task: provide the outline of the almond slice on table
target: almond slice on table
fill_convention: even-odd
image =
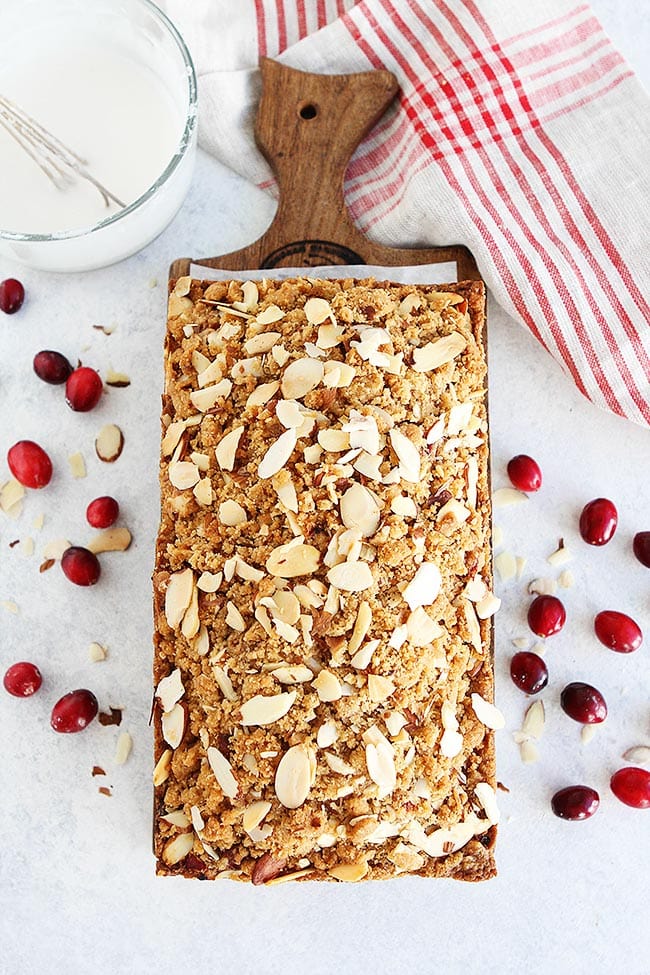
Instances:
[[[131,544],[132,538],[130,531],[124,527],[115,527],[107,529],[96,534],[86,546],[89,550],[95,554],[99,554],[104,552],[121,551],[127,550]]]
[[[75,479],[81,479],[86,477],[86,468],[84,459],[80,451],[72,454],[68,456],[68,461],[72,475]]]

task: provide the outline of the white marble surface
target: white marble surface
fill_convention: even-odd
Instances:
[[[648,898],[650,814],[625,808],[609,792],[608,781],[626,747],[650,740],[647,645],[627,658],[600,647],[590,630],[593,613],[606,607],[627,610],[650,632],[650,575],[631,556],[631,535],[650,526],[650,433],[589,406],[530,337],[493,307],[490,320],[490,398],[494,486],[502,486],[506,459],[521,451],[535,455],[544,469],[544,489],[525,505],[497,513],[509,549],[530,559],[523,580],[550,573],[544,561],[562,535],[574,551],[575,587],[564,594],[569,620],[563,633],[548,642],[547,726],[538,765],[522,766],[510,733],[518,728],[527,702],[507,677],[512,637],[526,634],[524,583],[509,583],[497,622],[497,698],[508,719],[498,738],[499,777],[511,790],[500,799],[504,819],[498,845],[499,878],[479,886],[409,880],[366,886],[288,885],[272,889],[155,879],[150,851],[150,576],[158,507],[156,469],[166,267],[175,255],[222,252],[243,245],[263,229],[272,215],[270,200],[206,158],[201,158],[189,199],[172,226],[147,251],[116,267],[68,279],[3,265],[0,278],[17,272],[27,286],[28,300],[19,314],[0,320],[0,454],[18,438],[36,438],[50,450],[58,473],[47,491],[30,494],[20,521],[0,520],[0,600],[16,600],[18,615],[1,610],[0,670],[17,659],[32,659],[44,670],[45,686],[32,700],[18,701],[0,693],[0,723],[4,730],[0,782],[4,846],[0,864],[0,972],[15,975],[60,971],[76,975],[100,968],[122,975],[217,971],[323,975],[331,973],[600,973],[617,966],[630,975],[649,972]],[[89,534],[83,515],[87,501],[101,493],[116,494],[135,540],[129,553],[104,556],[102,582],[89,592],[69,586],[58,568],[38,575],[44,541],[62,536],[83,544]],[[131,387],[110,391],[95,412],[81,416],[66,409],[60,389],[45,387],[30,372],[33,353],[52,346],[103,371],[110,365],[131,375]],[[50,707],[60,694],[78,685],[94,688],[102,706],[120,705],[135,748],[125,767],[113,766],[116,729],[93,726],[80,736],[56,736],[48,727]],[[611,714],[590,745],[581,746],[579,728],[558,709],[559,692],[566,681],[585,678],[602,688]],[[596,9],[646,82],[647,22],[644,4],[598,1]],[[615,499],[621,513],[618,534],[605,549],[590,549],[576,535],[576,518],[584,502],[601,494]],[[558,787],[578,781],[595,785],[603,799],[598,814],[585,824],[563,823],[550,815],[549,797]],[[123,456],[113,467],[99,464],[91,447],[98,427],[109,420],[121,424],[127,441]],[[65,458],[80,449],[88,464],[88,478],[73,482]],[[87,647],[92,639],[107,644],[110,657],[100,665],[88,662]],[[30,534],[36,540],[36,554],[28,559],[7,544]],[[92,324],[117,325],[110,338],[90,328]],[[90,778],[94,763],[107,769],[107,779]],[[42,531],[30,527],[40,511],[46,514]],[[96,791],[103,781],[114,789],[109,799]]]

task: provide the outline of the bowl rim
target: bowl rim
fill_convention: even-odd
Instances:
[[[188,84],[188,104],[184,129],[174,153],[160,176],[138,197],[127,206],[95,223],[79,229],[42,234],[0,230],[0,239],[14,242],[29,243],[70,240],[87,237],[121,220],[148,202],[167,181],[179,165],[192,145],[197,122],[198,98],[198,91],[195,67],[189,50],[181,34],[166,13],[151,0],[134,0],[135,3],[147,8],[174,40],[183,60]]]

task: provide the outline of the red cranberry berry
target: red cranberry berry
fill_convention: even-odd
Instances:
[[[82,366],[74,370],[69,376],[66,383],[66,401],[73,411],[84,412],[92,410],[100,400],[103,389],[103,384],[99,375],[94,369]]]
[[[548,671],[544,660],[538,655],[529,651],[520,651],[511,658],[510,671],[513,682],[527,694],[536,694],[546,686],[548,681]]]
[[[596,724],[601,723],[607,718],[607,706],[603,695],[594,687],[583,682],[572,682],[565,687],[561,694],[561,707],[569,717],[582,724]]]
[[[64,573],[69,580],[79,586],[93,586],[98,580],[101,573],[101,567],[96,555],[84,547],[72,546],[65,550],[61,558],[61,566]]]
[[[528,611],[528,622],[531,629],[535,634],[541,637],[548,637],[557,633],[563,628],[566,620],[566,614],[563,604],[557,597],[550,595],[539,595],[532,602]]]
[[[540,467],[534,459],[527,455],[523,454],[516,456],[510,460],[507,466],[507,472],[513,486],[518,489],[525,492],[536,492],[541,488],[542,482],[542,475]]]
[[[35,355],[33,362],[33,369],[37,376],[43,381],[49,384],[58,385],[65,383],[72,371],[72,366],[66,357],[62,354],[58,352],[50,350],[43,350]]]
[[[86,512],[86,517],[88,522],[93,528],[104,529],[113,525],[119,516],[119,504],[115,499],[109,496],[102,496],[93,500],[88,506]]]
[[[51,714],[51,728],[60,733],[74,733],[84,730],[98,714],[98,703],[94,694],[86,689],[77,689],[65,695],[55,704]]]
[[[33,664],[29,662],[19,662],[9,667],[4,676],[3,683],[5,688],[9,694],[18,697],[29,697],[38,691],[42,684],[42,676],[38,668]]]
[[[602,644],[614,651],[621,653],[629,653],[638,649],[642,645],[643,637],[641,629],[633,619],[625,614],[612,610],[599,612],[594,620],[594,627],[596,635]]]
[[[634,808],[650,808],[650,771],[635,767],[626,767],[617,771],[610,780],[610,787],[617,798],[625,804]]]
[[[584,541],[591,545],[600,546],[604,545],[610,541],[616,531],[618,519],[617,509],[609,499],[599,498],[588,503],[584,508],[580,517],[579,527],[580,533]]]
[[[39,445],[32,441],[23,440],[18,442],[9,449],[7,456],[8,464],[12,474],[23,486],[35,489],[42,488],[50,482],[52,475],[52,464],[48,455]]]
[[[572,821],[580,821],[590,818],[597,810],[600,802],[599,795],[595,790],[589,787],[579,785],[564,788],[555,793],[551,801],[552,810],[557,817]]]
[[[0,282],[0,310],[7,314],[12,314],[19,310],[23,303],[25,295],[25,291],[21,282],[14,278],[10,278]]]
[[[633,542],[633,550],[636,557],[643,565],[650,568],[650,531],[645,531],[635,534]]]

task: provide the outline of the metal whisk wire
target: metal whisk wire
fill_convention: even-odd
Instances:
[[[76,178],[83,179],[93,185],[101,195],[107,208],[113,203],[120,208],[125,208],[125,204],[97,180],[87,169],[88,162],[74,152],[23,110],[0,94],[0,124],[32,159],[57,189],[63,190],[71,185]]]

